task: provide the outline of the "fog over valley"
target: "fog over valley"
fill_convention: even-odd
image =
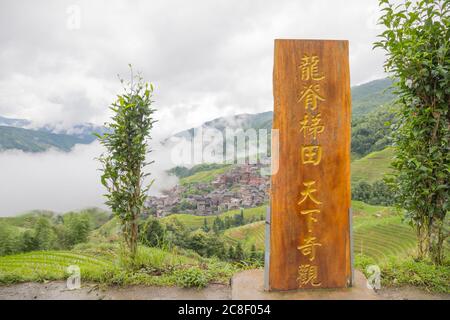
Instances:
[[[72,210],[78,210],[92,206],[108,209],[104,204],[105,199],[103,195],[105,190],[100,181],[100,163],[94,159],[102,153],[103,147],[96,141],[87,145],[78,144],[69,152],[58,151],[53,149],[42,153],[27,153],[17,150],[11,150],[0,152],[1,181],[0,188],[0,216],[10,216],[37,209],[64,212]],[[159,147],[159,152],[152,153],[152,158],[156,162],[148,167],[155,181],[149,194],[157,194],[162,190],[176,184],[178,178],[166,175],[165,170],[172,167],[167,151]]]

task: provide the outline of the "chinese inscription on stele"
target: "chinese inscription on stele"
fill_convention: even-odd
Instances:
[[[268,269],[268,278],[269,290],[281,290],[321,288],[341,288],[351,285],[351,277],[350,198],[350,90],[348,52],[348,42],[329,40],[275,40],[274,75],[274,116],[273,129],[279,130],[279,143],[278,150],[271,150],[278,153],[279,169],[272,175],[270,217],[270,255]]]

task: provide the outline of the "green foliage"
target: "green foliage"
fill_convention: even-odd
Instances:
[[[191,268],[178,270],[175,274],[177,280],[176,281],[178,286],[188,288],[192,287],[201,288],[205,287],[208,283],[208,278],[204,271],[197,267],[189,267]]]
[[[17,233],[17,229],[10,226],[5,223],[0,222],[0,256],[4,255],[13,254],[19,252],[21,247],[20,238]]]
[[[34,236],[35,240],[38,245],[38,250],[49,250],[55,248],[57,240],[57,236],[52,226],[51,221],[47,217],[41,216],[37,221]]]
[[[404,259],[392,258],[380,265],[382,285],[389,286],[394,286],[409,285],[424,289],[428,291],[450,294],[450,261],[443,262],[442,265],[436,265],[427,260],[417,261],[411,258]]]
[[[232,210],[213,216],[202,216],[187,214],[174,214],[161,218],[161,222],[168,223],[172,220],[176,220],[190,230],[195,230],[202,227],[206,218],[208,225],[213,225],[215,219],[219,218],[223,224],[225,229],[235,226],[235,221],[241,221],[241,217],[236,217],[236,215],[241,215],[241,209]],[[264,219],[266,211],[266,206],[260,206],[253,208],[248,208],[244,209],[243,213],[244,219],[244,224],[255,221],[259,220]]]
[[[48,211],[36,211],[13,217],[0,218],[0,256],[2,255],[40,250],[70,249],[76,244],[88,241],[89,236],[93,228],[97,228],[108,221],[109,217],[108,213],[99,209],[91,208],[76,212],[69,212],[61,215],[57,215]]]
[[[67,248],[69,248],[79,243],[85,242],[88,240],[88,236],[91,230],[91,221],[89,215],[84,213],[84,214],[69,213],[69,214],[64,215],[63,220],[65,231],[65,244]]]
[[[204,222],[204,224],[202,228],[203,231],[205,232],[209,232],[210,228],[209,229],[208,223],[205,217]]]
[[[391,145],[392,141],[391,137],[393,125],[396,123],[395,112],[397,108],[390,105],[385,105],[378,108],[372,112],[364,116],[352,120],[351,139],[351,150],[354,155],[361,157],[375,151],[380,151]]]
[[[162,247],[164,244],[165,235],[165,231],[164,227],[157,218],[150,217],[146,222],[143,227],[143,230],[142,235],[144,239],[144,243],[149,246],[156,247]]]
[[[406,217],[416,229],[419,239],[418,253],[420,257],[429,256],[437,265],[444,261],[443,243],[448,235],[444,228],[445,215],[450,208],[449,201],[450,154],[449,150],[450,134],[450,112],[449,108],[450,94],[450,44],[448,40],[450,36],[450,2],[446,0],[432,0],[406,1],[398,5],[391,3],[387,0],[380,0],[383,14],[379,22],[387,28],[380,36],[380,41],[375,43],[375,47],[383,48],[387,54],[385,70],[393,75],[397,80],[395,84],[399,96],[398,103],[400,107],[398,127],[394,132],[396,156],[393,166],[398,170],[391,181],[396,191],[396,201],[398,206],[405,209]]]
[[[238,241],[235,251],[234,259],[238,260],[239,261],[244,259],[245,258],[243,249],[242,248],[240,241],[239,243]]]
[[[382,181],[377,181],[372,184],[362,181],[357,184],[352,186],[352,199],[362,201],[369,204],[374,205],[379,205],[388,206],[393,205],[394,199],[392,195],[392,191],[387,184]]]
[[[106,152],[99,158],[102,164],[102,173],[101,181],[107,190],[106,203],[115,215],[120,219],[125,242],[129,249],[132,258],[136,255],[138,236],[138,219],[143,211],[147,192],[151,185],[144,186],[146,177],[150,174],[145,172],[147,153],[151,152],[148,145],[148,140],[154,123],[153,114],[155,110],[151,106],[152,102],[153,85],[144,82],[140,76],[134,78],[131,69],[131,81],[124,90],[124,94],[120,95],[110,108],[114,114],[110,123],[106,124],[108,132],[99,137],[101,144],[106,148]]]
[[[220,258],[223,254],[224,248],[224,244],[222,240],[218,237],[211,233],[207,233],[201,230],[199,230],[190,233],[185,239],[185,241],[179,246],[189,249],[193,250],[202,256],[209,257],[215,256]]]

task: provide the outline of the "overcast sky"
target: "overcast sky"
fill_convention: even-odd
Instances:
[[[127,64],[131,64],[157,86],[155,95],[159,135],[167,134],[200,124],[215,117],[247,112],[254,113],[272,109],[272,92],[273,42],[274,38],[349,39],[350,46],[351,81],[353,85],[384,77],[382,66],[383,52],[372,50],[372,44],[380,30],[375,25],[378,13],[377,0],[277,1],[214,0],[148,1],[35,1],[1,0],[0,8],[0,115],[30,119],[37,124],[50,123],[66,126],[82,122],[101,124],[108,118],[108,105],[121,90],[116,74],[127,76]]]

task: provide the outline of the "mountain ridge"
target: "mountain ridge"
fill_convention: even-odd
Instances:
[[[371,81],[367,83],[352,87],[352,119],[355,120],[368,115],[372,112],[376,111],[378,107],[393,101],[395,97],[391,88],[392,82],[389,78],[384,78]],[[200,128],[204,129],[208,128],[218,130],[223,132],[225,127],[232,129],[239,128],[245,130],[252,128],[256,130],[263,129],[271,130],[272,126],[273,111],[265,111],[260,113],[246,113],[225,117],[219,117],[209,121],[204,122],[202,125],[177,132],[163,141],[165,144],[171,137],[190,139],[194,134],[195,130]],[[237,123],[242,125],[236,126]]]
[[[47,150],[52,147],[64,151],[70,151],[73,146],[78,143],[84,144],[88,144],[92,142],[96,139],[92,132],[104,133],[107,130],[103,127],[88,123],[74,125],[72,128],[62,130],[58,129],[53,125],[47,125],[34,129],[30,129],[31,121],[24,119],[18,119],[8,118],[0,116],[0,150],[18,149],[27,152],[42,152]],[[257,130],[262,129],[267,129],[269,133],[272,126],[273,111],[270,110],[258,113],[246,113],[223,117],[219,117],[205,122],[198,127],[192,128],[178,132],[164,139],[161,143],[166,144],[172,137],[189,139],[193,137],[195,130],[199,128],[208,129],[206,128],[214,129],[224,132],[226,127],[233,130],[240,129],[246,130],[252,128]],[[353,119],[361,118],[376,110],[379,106],[391,102],[394,98],[391,87],[392,81],[386,78],[371,81],[367,83],[352,87],[352,111]]]

